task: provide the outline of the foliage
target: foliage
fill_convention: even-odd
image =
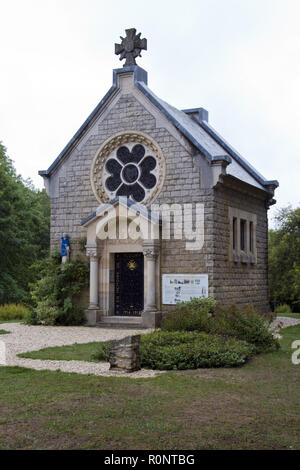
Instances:
[[[196,330],[201,331],[207,331],[207,324],[216,306],[216,301],[212,298],[192,298],[190,301],[177,303],[175,311],[166,313],[162,321],[162,329],[168,331],[192,331]]]
[[[280,304],[277,308],[276,306],[275,312],[276,314],[281,313],[290,313],[292,312],[290,306],[287,304]]]
[[[239,366],[245,363],[254,353],[254,347],[244,341],[240,341],[233,338],[227,338],[217,335],[203,333],[178,331],[165,332],[157,330],[155,332],[143,335],[141,339],[141,361],[142,367],[161,370],[192,369],[207,367],[230,367]],[[91,355],[93,360],[108,361],[110,342],[100,343],[96,354]]]
[[[282,329],[281,350],[255,357],[244,366],[227,369],[218,368],[198,371],[170,371],[159,375],[154,379],[132,379],[130,374],[124,374],[121,378],[44,370],[36,370],[20,367],[0,367],[0,413],[2,422],[6,420],[7,425],[1,425],[1,449],[85,449],[90,450],[102,448],[113,451],[117,447],[130,452],[132,448],[167,451],[171,449],[257,449],[264,450],[277,449],[288,450],[300,448],[299,424],[299,367],[291,363],[291,344],[300,337],[300,325]],[[68,352],[68,356],[57,355],[57,360],[71,357]],[[73,360],[78,360],[78,355],[74,353]],[[76,348],[81,349],[82,345],[77,343]]]
[[[165,332],[157,331],[144,336],[141,347],[142,361],[142,366],[161,370],[182,369],[190,369],[220,367],[231,367],[243,365],[253,354],[254,348],[246,342],[231,338],[225,338],[221,336],[203,333],[191,332]]]
[[[49,246],[49,232],[50,210],[49,199],[45,192],[34,189],[30,181],[25,181],[16,173],[12,162],[6,154],[6,148],[0,143],[0,269],[0,304],[15,302],[25,302],[28,298],[28,282],[33,281],[29,267],[36,261],[45,256]]]
[[[21,304],[7,304],[3,305],[0,305],[0,320],[9,320],[7,321],[14,320],[23,320],[29,312],[28,308]]]
[[[287,303],[291,307],[293,311],[300,311],[300,208],[294,209],[287,207],[279,211],[276,217],[277,226],[275,230],[269,230],[269,271],[270,293],[271,306],[275,309],[278,304],[283,304]]]
[[[111,341],[106,341],[108,342],[102,342],[98,344],[97,351],[96,353],[92,354],[91,359],[94,360],[99,361],[103,361],[107,362],[109,359],[109,352]]]
[[[80,251],[84,253],[85,253],[86,249],[87,239],[87,237],[83,237],[79,239],[79,243]]]
[[[269,328],[271,318],[268,318],[257,313],[251,305],[244,308],[238,308],[234,306],[229,307],[217,308],[210,322],[210,332],[224,335],[234,337],[238,339],[246,341],[254,346],[256,353],[259,353],[274,350],[279,348],[279,342],[273,335]]]
[[[26,321],[29,324],[64,325],[78,325],[84,323],[84,313],[82,307],[76,304],[76,298],[80,293],[84,287],[88,286],[88,266],[79,258],[74,261],[61,265],[60,260],[59,253],[53,253],[51,256],[40,262],[32,269],[39,273],[39,278],[36,282],[31,284],[31,291],[32,307],[31,312]]]
[[[168,313],[162,322],[162,329],[165,331],[202,331],[208,333],[217,334],[235,338],[246,341],[255,346],[257,352],[268,351],[279,347],[279,343],[273,336],[269,329],[270,320],[260,315],[250,306],[243,309],[233,306],[221,308],[217,308],[214,299],[207,299],[193,299],[188,302],[178,304],[174,312]]]

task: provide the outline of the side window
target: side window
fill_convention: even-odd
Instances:
[[[229,259],[235,263],[246,263],[255,264],[257,259],[256,238],[256,224],[257,218],[256,214],[240,210],[240,209],[229,207],[230,242],[229,251]]]
[[[232,241],[233,249],[234,251],[237,247],[237,218],[235,217],[233,217],[232,230]]]
[[[250,253],[253,253],[253,223],[254,222],[250,221],[249,228],[249,247]]]
[[[246,229],[246,220],[242,219],[240,221],[240,249],[243,251],[245,251],[246,247],[246,236],[247,238]]]

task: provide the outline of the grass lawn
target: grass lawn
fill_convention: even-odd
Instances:
[[[76,343],[72,345],[55,347],[50,347],[46,348],[36,351],[29,352],[17,355],[20,357],[33,359],[50,360],[79,360],[91,362],[99,362],[92,359],[92,355],[98,351],[99,347],[99,342],[90,342],[92,343],[78,344]]]
[[[11,332],[1,329],[0,330],[0,335],[5,334],[7,334]]]
[[[165,373],[155,378],[139,379],[100,377],[49,371],[37,371],[16,367],[0,367],[0,449],[104,449],[108,450],[147,449],[300,449],[300,403],[299,398],[300,366],[291,364],[291,342],[300,338],[300,325],[283,329],[282,350],[258,356],[243,367],[231,369],[206,369],[190,371],[177,371]],[[60,358],[86,358],[95,346],[91,343],[88,350],[85,344],[65,348]]]
[[[33,351],[21,354],[18,354],[19,357],[23,357],[31,359],[37,359],[57,361],[78,361],[99,362],[92,359],[92,355],[97,352],[99,348],[99,342],[95,342],[91,343],[78,344],[76,343],[69,346],[57,346],[50,348],[45,348],[38,351]]]
[[[277,316],[282,317],[289,317],[291,318],[300,319],[300,313],[278,313]]]

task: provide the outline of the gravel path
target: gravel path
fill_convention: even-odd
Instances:
[[[18,323],[5,323],[0,326],[11,333],[7,335],[1,335],[0,342],[3,341],[6,346],[6,366],[19,366],[39,370],[60,370],[64,372],[72,372],[84,374],[91,374],[101,376],[108,376],[137,378],[146,377],[154,377],[161,372],[145,369],[131,373],[109,370],[109,363],[96,363],[81,361],[64,361],[42,360],[19,358],[17,354],[54,346],[71,345],[75,343],[83,343],[112,340],[135,334],[143,334],[152,330],[125,330],[107,329],[87,327],[62,327],[40,326],[29,326]]]
[[[275,320],[272,322],[271,327],[273,329],[284,328],[289,326],[293,326],[299,324],[300,324],[300,319],[297,319],[289,317],[283,317],[277,316]]]
[[[274,319],[270,326],[270,330],[272,331],[274,337],[278,339],[282,338],[282,335],[280,335],[280,329],[295,325],[300,324],[300,319],[296,319],[291,317],[283,317],[277,316],[275,320]]]
[[[18,354],[48,347],[70,345],[77,343],[85,343],[97,341],[104,341],[116,339],[120,339],[126,336],[134,334],[143,334],[152,330],[123,330],[81,327],[62,327],[40,326],[29,326],[18,323],[8,323],[0,325],[3,329],[11,332],[7,335],[1,335],[0,344],[2,340],[6,346],[6,365],[11,366],[19,366],[39,370],[60,370],[64,372],[71,372],[103,376],[128,377],[133,378],[154,377],[162,372],[145,369],[132,373],[127,373],[120,371],[109,371],[109,363],[93,363],[81,361],[65,361],[39,360],[20,358],[16,356]],[[300,323],[300,319],[296,319],[288,317],[277,317],[272,323],[271,327],[278,338],[278,329],[295,325]]]

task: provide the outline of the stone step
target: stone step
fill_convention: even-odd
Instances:
[[[102,328],[114,328],[135,329],[139,329],[143,328],[142,325],[142,318],[140,317],[136,317],[116,316],[105,316],[101,318],[101,322],[97,322],[96,326]]]
[[[146,329],[140,324],[133,324],[135,323],[130,324],[112,323],[105,322],[101,322],[94,325],[98,328],[102,328],[121,329],[126,329],[130,330],[135,329]]]
[[[135,316],[137,317],[131,316],[104,316],[101,318],[101,322],[118,323],[118,322],[125,323],[141,323],[142,321],[142,320],[141,316]]]

